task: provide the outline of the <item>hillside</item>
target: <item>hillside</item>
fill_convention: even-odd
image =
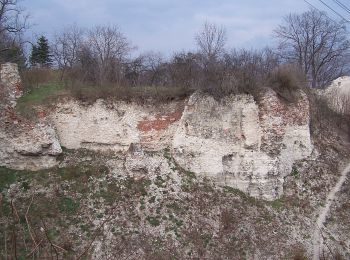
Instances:
[[[32,257],[40,259],[55,257],[63,259],[306,259],[317,256],[331,259],[335,257],[350,257],[348,205],[349,195],[345,168],[350,150],[349,141],[341,128],[337,130],[326,120],[327,128],[315,123],[317,109],[311,94],[298,89],[293,93],[298,99],[290,103],[275,88],[267,88],[256,97],[250,94],[231,94],[221,97],[198,91],[178,99],[168,100],[162,103],[99,99],[95,102],[85,103],[65,94],[49,104],[43,102],[34,104],[34,119],[29,120],[18,113],[17,101],[30,100],[27,93],[19,100],[21,85],[16,66],[7,63],[1,70],[2,90],[0,137],[0,192],[1,214],[0,253],[5,257],[15,254],[20,258]],[[325,221],[317,221],[323,213]],[[316,223],[324,225],[320,232]],[[48,88],[39,93],[49,93]],[[326,200],[332,197],[332,203]]]

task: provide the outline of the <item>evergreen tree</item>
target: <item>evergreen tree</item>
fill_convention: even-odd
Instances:
[[[51,55],[49,46],[48,41],[44,36],[41,36],[38,40],[36,45],[32,45],[32,50],[30,58],[30,61],[32,66],[49,67],[52,65],[52,55]]]

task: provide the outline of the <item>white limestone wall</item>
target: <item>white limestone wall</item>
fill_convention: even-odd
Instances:
[[[136,126],[140,116],[142,117],[141,111],[133,107],[118,107],[118,109],[108,109],[102,101],[98,101],[91,106],[85,107],[76,102],[71,101],[60,105],[51,118],[56,127],[61,145],[69,149],[77,149],[81,148],[98,149],[108,148],[112,150],[125,150],[129,147],[130,143],[134,143],[139,142],[139,138]],[[126,112],[128,115],[124,116]]]
[[[111,104],[101,101],[89,106],[85,106],[73,101],[69,101],[60,105],[50,117],[57,130],[61,145],[70,149],[76,149],[83,148],[97,150],[110,150],[118,152],[126,152],[132,144],[141,144],[144,149],[159,151],[170,146],[174,158],[179,165],[189,171],[214,178],[220,183],[237,188],[253,196],[271,200],[277,198],[283,194],[283,183],[284,177],[291,173],[292,167],[295,161],[305,158],[311,154],[312,147],[309,129],[309,114],[306,96],[302,95],[300,103],[292,105],[287,105],[280,101],[274,92],[267,92],[260,104],[256,103],[251,95],[234,95],[224,98],[219,101],[210,96],[197,93],[193,94],[185,104],[184,110],[178,111],[179,104],[175,102],[160,106],[142,106],[134,103],[118,102]]]
[[[350,114],[350,78],[349,76],[345,76],[337,79],[333,81],[329,87],[322,91],[320,91],[320,94],[326,98],[331,108],[335,111],[339,113],[346,114]]]
[[[22,95],[21,84],[21,79],[19,75],[17,64],[9,63],[1,64],[0,73],[1,82],[0,97],[0,165],[14,169],[23,170],[36,170],[53,167],[58,163],[56,158],[62,151],[54,128],[46,122],[43,122],[35,124],[31,122],[24,122],[16,113],[15,107],[17,99]]]
[[[17,129],[10,132],[0,128],[0,165],[5,166],[9,168],[21,170],[38,170],[53,167],[57,165],[57,157],[62,151],[54,128],[47,124],[40,124],[40,123],[30,127],[28,126],[22,129]]]
[[[160,150],[169,146],[171,138],[176,127],[176,121],[163,125],[158,125],[167,120],[169,120],[166,114],[176,110],[178,105],[176,102],[165,105],[158,106],[146,105],[142,106],[134,103],[121,102],[107,103],[102,100],[99,100],[92,105],[86,106],[74,101],[68,101],[59,105],[55,112],[49,116],[56,128],[62,146],[71,149],[77,149],[82,148],[94,150],[125,152],[132,143],[140,143],[150,150]]]
[[[312,148],[309,129],[308,118],[302,118],[304,114],[300,116],[305,124],[298,124],[294,121],[293,111],[289,116],[288,111],[284,113],[277,112],[283,105],[278,103],[273,107],[274,111],[266,115],[262,115],[261,109],[251,96],[247,95],[230,96],[220,101],[216,101],[212,97],[197,95],[191,97],[185,109],[178,128],[173,139],[173,152],[175,160],[186,170],[216,178],[218,182],[241,190],[253,196],[271,200],[275,199],[283,194],[283,178],[289,174],[295,161],[305,158],[311,154]],[[282,138],[269,138],[271,129],[265,128],[276,127],[276,131]],[[262,139],[265,147],[279,147],[278,151],[273,151],[277,156],[269,154],[268,149],[262,149]],[[276,95],[267,97],[274,99]],[[308,116],[308,111],[304,113]]]

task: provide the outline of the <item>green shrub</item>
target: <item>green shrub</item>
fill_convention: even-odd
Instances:
[[[150,225],[156,227],[160,225],[160,219],[159,221],[158,217],[147,216],[146,219]]]
[[[0,167],[0,192],[1,192],[5,189],[9,187],[9,185],[10,185],[16,182],[17,178],[17,172],[13,170],[5,168],[6,167]]]
[[[273,208],[275,209],[278,210],[282,209],[283,205],[283,200],[281,199],[277,199],[271,202],[272,209]]]
[[[293,166],[292,168],[291,175],[296,178],[300,177],[299,176],[299,173],[296,167],[297,166]]]
[[[78,210],[79,206],[79,202],[74,201],[72,198],[68,197],[65,197],[61,199],[59,203],[59,210],[63,213],[70,215],[75,214]]]

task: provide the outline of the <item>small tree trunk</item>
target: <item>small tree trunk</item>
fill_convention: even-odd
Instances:
[[[65,66],[64,69],[63,67],[61,73],[60,78],[61,83],[63,80],[64,75],[66,70]]]

